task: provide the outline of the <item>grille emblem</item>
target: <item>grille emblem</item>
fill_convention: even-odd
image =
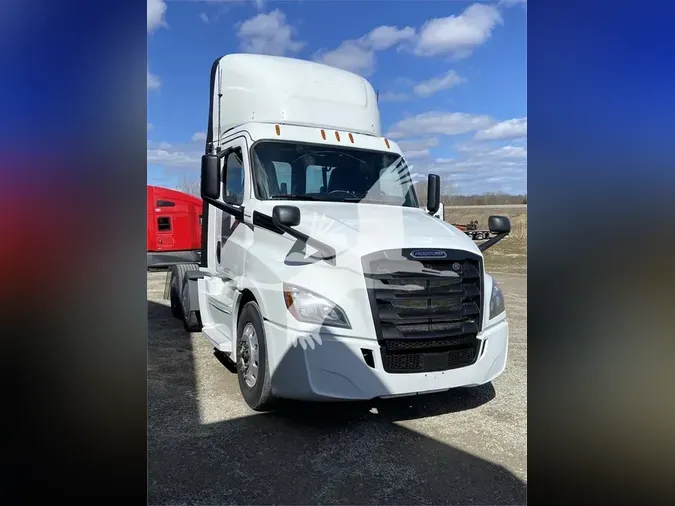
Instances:
[[[445,258],[447,255],[445,251],[441,250],[415,250],[410,253],[411,258],[421,259],[438,258]]]
[[[454,262],[452,266],[452,269],[456,271],[460,270],[461,266],[458,262]]]

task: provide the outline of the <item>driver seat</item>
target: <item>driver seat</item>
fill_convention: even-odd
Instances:
[[[360,194],[365,193],[360,187],[362,182],[360,171],[353,165],[343,165],[335,168],[332,172],[329,179],[327,192],[330,192],[338,190],[347,191],[353,193]]]

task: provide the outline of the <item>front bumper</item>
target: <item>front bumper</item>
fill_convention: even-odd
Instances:
[[[506,366],[508,346],[508,322],[504,320],[494,326],[484,330],[478,338],[484,341],[481,354],[475,363],[465,367],[439,372],[394,374],[384,372],[377,342],[372,340],[321,334],[321,345],[314,341],[314,348],[301,346],[300,342],[305,334],[265,321],[265,328],[269,367],[272,377],[272,391],[274,395],[282,398],[319,401],[356,400],[369,400],[374,398],[435,392],[463,386],[475,386],[487,383],[501,374]],[[371,349],[374,360],[374,368],[367,365],[361,349]]]

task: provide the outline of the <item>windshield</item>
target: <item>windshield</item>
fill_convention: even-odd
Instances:
[[[399,154],[333,146],[322,146],[292,142],[263,141],[256,144],[252,151],[252,163],[256,198],[263,200],[316,200],[373,203],[419,208],[408,166]]]

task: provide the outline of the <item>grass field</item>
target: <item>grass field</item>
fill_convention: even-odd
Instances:
[[[478,220],[480,228],[487,228],[488,219],[489,215],[501,215],[506,216],[511,220],[512,231],[509,237],[496,244],[485,252],[486,268],[488,272],[501,272],[519,274],[527,274],[527,208],[521,209],[480,208],[472,209],[463,208],[457,209],[445,207],[445,221],[458,224],[466,224],[473,220]]]

